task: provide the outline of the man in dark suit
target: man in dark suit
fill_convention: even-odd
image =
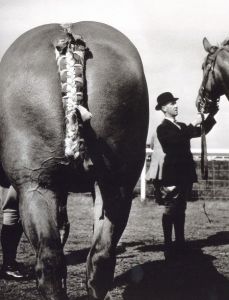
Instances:
[[[165,209],[162,218],[162,222],[165,244],[165,259],[173,258],[174,254],[172,246],[172,231],[173,225],[175,232],[175,244],[176,254],[184,251],[185,247],[184,228],[185,220],[186,200],[190,197],[193,183],[197,181],[195,165],[191,151],[190,142],[191,138],[199,137],[201,134],[201,129],[199,125],[203,122],[200,114],[195,121],[188,125],[176,121],[176,117],[178,113],[177,99],[170,92],[166,92],[158,96],[156,110],[161,110],[164,114],[165,118],[157,129],[157,135],[165,154],[162,176],[161,187],[161,195],[164,200]],[[203,123],[206,133],[209,132],[216,122],[214,116],[218,110],[217,108],[211,112]]]

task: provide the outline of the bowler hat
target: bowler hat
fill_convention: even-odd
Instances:
[[[167,103],[175,101],[179,99],[180,98],[176,98],[172,95],[173,94],[169,92],[165,92],[161,94],[157,97],[157,104],[155,108],[156,110],[160,110],[162,106],[167,104]]]

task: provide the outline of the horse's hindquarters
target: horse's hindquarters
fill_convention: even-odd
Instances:
[[[85,32],[85,40],[87,40],[87,45],[92,53],[93,57],[87,61],[86,71],[88,103],[89,109],[92,113],[91,128],[97,143],[97,147],[103,156],[108,167],[111,171],[116,173],[116,178],[122,181],[136,182],[144,162],[146,140],[148,127],[148,96],[147,87],[141,60],[135,48],[126,37],[116,31],[110,31],[110,27],[104,27],[102,33],[96,33],[96,24],[93,23],[95,30],[95,35],[87,37],[88,32]],[[84,23],[79,23],[79,30],[82,30]],[[93,141],[93,135],[92,137],[89,142]],[[76,31],[78,23],[76,23]]]
[[[36,28],[21,36],[9,49],[1,62],[0,75],[0,111],[1,159],[6,175],[19,193],[21,216],[25,231],[37,254],[37,275],[40,289],[46,299],[61,300],[66,295],[61,286],[61,280],[66,271],[65,267],[59,230],[64,228],[64,223],[59,221],[60,204],[65,203],[67,193],[75,183],[76,192],[81,179],[82,186],[85,180],[90,187],[96,178],[101,192],[101,216],[97,216],[94,239],[88,260],[88,283],[91,289],[91,295],[103,299],[112,283],[115,263],[115,248],[127,222],[131,203],[131,192],[140,174],[145,155],[145,146],[148,123],[148,94],[141,61],[135,48],[125,36],[108,26],[93,22],[83,22],[72,25],[72,33],[82,35],[92,54],[86,65],[86,75],[85,98],[93,119],[84,126],[83,130],[89,154],[94,164],[94,173],[83,178],[77,165],[66,160],[64,148],[65,132],[65,108],[62,101],[61,84],[55,54],[55,41],[60,39],[67,33],[58,25],[47,25]]]

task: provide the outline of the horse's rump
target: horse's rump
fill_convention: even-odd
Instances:
[[[1,136],[8,132],[3,141],[3,151],[2,156],[11,159],[12,164],[7,167],[7,172],[14,181],[16,177],[13,173],[23,166],[32,169],[39,168],[46,159],[45,167],[48,171],[58,164],[55,158],[64,157],[65,124],[65,114],[63,109],[61,83],[55,55],[55,44],[67,35],[59,24],[52,24],[38,27],[29,31],[17,39],[4,56],[1,63],[0,85],[1,89],[0,95],[1,107],[0,117],[5,120],[1,129]],[[129,169],[139,169],[144,157],[144,150],[148,121],[148,94],[141,60],[136,49],[128,39],[118,31],[106,25],[93,22],[80,22],[72,25],[72,33],[83,37],[92,55],[86,64],[86,77],[85,96],[89,109],[93,116],[90,125],[91,135],[86,133],[86,139],[88,140],[87,135],[94,136],[94,142],[89,142],[105,155],[110,164],[110,168],[116,168],[117,172],[125,178],[127,173],[131,175]],[[14,145],[14,147],[7,147],[7,145]],[[137,180],[137,174],[133,180]]]

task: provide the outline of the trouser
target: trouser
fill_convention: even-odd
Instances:
[[[176,246],[182,247],[185,241],[184,229],[185,223],[185,212],[187,204],[187,200],[188,200],[191,194],[192,189],[192,185],[190,183],[178,186],[165,186],[161,183],[157,181],[157,185],[155,186],[155,190],[157,189],[156,196],[157,194],[160,204],[164,204],[164,212],[162,218],[162,224],[164,236],[165,248],[171,248],[172,240],[172,230],[174,225]]]
[[[11,185],[9,189],[3,188],[1,188],[1,200],[2,204],[3,220],[3,224],[6,225],[14,225],[18,223],[20,218],[19,213],[19,204],[17,194],[15,190]]]
[[[19,211],[19,206],[17,194],[14,188],[12,186],[8,189],[1,189],[1,197],[3,216],[3,223],[1,233],[1,242],[3,254],[3,265],[9,265],[14,262],[16,258],[17,248],[23,231],[20,220]]]

